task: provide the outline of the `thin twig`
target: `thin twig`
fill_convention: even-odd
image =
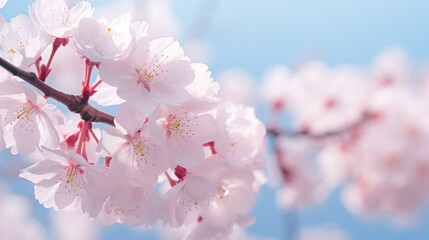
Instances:
[[[46,84],[38,78],[35,73],[26,71],[19,68],[10,63],[4,59],[0,57],[0,65],[2,67],[13,75],[20,78],[41,91],[47,97],[52,98],[65,105],[70,111],[78,114],[81,116],[82,120],[94,122],[100,122],[108,124],[114,126],[114,116],[101,111],[91,106],[88,101],[83,99],[79,96],[64,93],[53,88]]]
[[[373,114],[365,113],[360,120],[350,125],[338,130],[329,131],[324,133],[317,134],[315,133],[311,133],[310,131],[306,130],[297,131],[283,130],[268,127],[267,129],[267,133],[272,135],[274,136],[278,136],[297,137],[302,136],[315,139],[323,139],[329,137],[337,136],[342,134],[347,133],[356,128],[362,125],[368,121],[369,120],[373,118]]]

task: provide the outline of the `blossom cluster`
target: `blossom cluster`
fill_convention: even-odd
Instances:
[[[5,70],[0,70],[0,80],[1,148],[11,148],[12,154],[32,154],[38,162],[21,171],[20,176],[34,183],[35,198],[47,208],[80,213],[107,225],[118,223],[134,226],[142,225],[149,226],[159,221],[173,228],[184,228],[186,238],[225,237],[235,226],[246,227],[255,220],[247,214],[252,210],[257,192],[264,181],[263,172],[264,166],[262,158],[264,151],[265,127],[255,116],[253,108],[224,101],[218,95],[219,85],[213,81],[206,65],[191,62],[177,42],[170,38],[154,38],[148,35],[148,24],[143,21],[133,21],[130,15],[124,15],[111,21],[92,17],[93,9],[88,2],[75,2],[63,0],[38,0],[29,7],[29,17],[21,14],[8,22],[0,17],[0,57],[23,70],[35,71],[39,79],[47,85],[54,76],[60,82],[63,75],[55,71],[55,54],[70,49],[80,56],[84,71],[83,79],[70,79],[70,81],[82,81],[79,106],[66,106],[72,109],[83,112],[94,101],[101,106],[119,106],[111,126],[99,130],[92,121],[98,121],[100,117],[81,114],[82,120],[71,116],[67,118],[56,106],[47,102],[49,95],[42,95]],[[94,73],[99,73],[94,83]]]
[[[428,180],[429,152],[427,146],[429,138],[429,118],[427,72],[411,68],[406,56],[400,50],[391,50],[378,57],[369,71],[351,66],[332,68],[318,62],[309,62],[294,72],[283,66],[278,66],[270,70],[263,79],[262,96],[272,109],[273,119],[270,131],[276,135],[275,141],[278,172],[285,186],[278,192],[278,203],[285,208],[300,208],[323,201],[332,190],[339,186],[344,186],[342,197],[344,203],[351,212],[365,216],[388,217],[399,223],[409,223],[429,201]],[[281,126],[280,121],[284,116],[289,117],[291,124],[287,126]],[[281,132],[288,128],[293,130]]]

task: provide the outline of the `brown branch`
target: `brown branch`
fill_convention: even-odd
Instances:
[[[25,71],[15,66],[4,59],[0,57],[0,66],[1,66],[8,71],[13,75],[18,77],[30,84],[41,91],[47,97],[52,98],[65,105],[70,111],[78,114],[81,116],[82,120],[94,122],[100,122],[108,124],[114,126],[114,116],[110,115],[95,108],[90,105],[87,100],[83,99],[79,96],[75,95],[67,94],[57,90],[51,87],[39,79],[35,73],[31,72]]]
[[[297,137],[302,136],[315,139],[324,139],[324,138],[337,136],[342,134],[347,133],[353,130],[367,122],[369,120],[373,118],[373,114],[368,113],[364,113],[361,119],[358,121],[352,124],[341,129],[330,131],[323,133],[317,134],[309,132],[311,131],[306,130],[296,131],[284,130],[280,130],[273,127],[269,127],[267,128],[267,132],[268,134],[272,134],[274,136],[278,136]]]

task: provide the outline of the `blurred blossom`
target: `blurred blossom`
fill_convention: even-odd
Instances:
[[[5,192],[0,189],[0,214],[1,218],[0,225],[0,239],[5,240],[32,240],[36,238],[42,240],[46,240],[47,236],[45,230],[40,223],[35,220],[31,215],[31,211],[30,204],[27,199],[21,196],[15,195],[10,194]]]
[[[359,136],[351,147],[346,151],[346,157],[351,173],[352,182],[347,186],[343,196],[346,206],[353,212],[369,216],[385,215],[393,217],[395,221],[406,222],[412,219],[429,200],[429,191],[426,190],[429,183],[429,163],[428,159],[429,151],[427,144],[429,140],[429,106],[419,97],[401,88],[397,88],[390,91],[380,92],[373,100],[373,111],[378,112],[379,117],[360,129]]]
[[[311,157],[317,150],[316,144],[305,138],[299,138],[291,139],[286,137],[277,139],[279,147],[278,146],[277,158],[279,169],[282,173],[284,186],[279,191],[277,194],[277,201],[280,207],[288,209],[289,208],[302,208],[314,204],[322,202],[325,198],[328,191],[322,180],[323,180],[319,170],[313,161],[311,161]]]
[[[219,94],[223,101],[238,104],[251,105],[255,105],[254,93],[256,89],[255,79],[248,73],[242,70],[235,69],[231,69],[223,72],[216,78],[220,85],[220,89]]]
[[[287,67],[279,65],[268,70],[262,80],[261,87],[261,95],[264,100],[268,102],[270,108],[277,108],[282,107],[288,105],[289,99],[293,98],[292,93],[297,90],[297,83],[289,81],[291,79],[291,75],[290,71]]]
[[[211,46],[207,43],[196,39],[192,39],[185,42],[183,47],[186,55],[190,58],[191,62],[199,62],[203,63],[208,64],[212,62],[214,56],[214,52]]]
[[[317,62],[308,63],[293,73],[285,67],[279,66],[272,69],[264,76],[262,95],[272,109],[276,109],[280,105],[284,112],[292,116],[291,135],[286,134],[276,138],[276,159],[284,185],[277,195],[279,205],[286,208],[301,207],[321,202],[331,190],[346,182],[343,197],[344,204],[353,213],[368,217],[388,217],[396,222],[409,223],[427,203],[429,199],[429,191],[425,190],[429,180],[429,167],[427,142],[429,141],[429,106],[426,100],[427,96],[425,72],[418,78],[410,73],[417,72],[411,68],[406,56],[400,50],[390,50],[377,57],[369,71],[349,66],[332,68]],[[421,88],[416,88],[416,84],[421,84]]]
[[[126,13],[131,13],[133,21],[139,21],[143,20],[149,23],[148,35],[152,40],[161,37],[177,37],[179,30],[178,22],[172,11],[171,7],[168,0],[120,0],[98,6],[94,14],[97,17],[105,17],[112,20]]]
[[[364,105],[367,98],[368,88],[365,74],[358,70],[350,67],[341,67],[334,69],[328,67],[322,63],[316,62],[312,62],[305,65],[297,71],[292,73],[287,68],[279,66],[272,69],[265,75],[262,85],[262,95],[266,100],[271,108],[283,107],[286,112],[292,114],[294,129],[299,129],[311,131],[314,133],[321,133],[337,129],[348,125],[357,121],[365,110]]]
[[[386,86],[398,83],[409,83],[413,77],[411,74],[412,70],[407,56],[404,52],[398,49],[390,49],[385,51],[377,57],[375,59],[373,63],[372,72],[374,81],[377,85]]]
[[[90,220],[88,216],[70,212],[51,211],[51,221],[53,225],[53,230],[55,234],[55,239],[66,240],[94,240],[99,239],[99,226],[92,220]]]

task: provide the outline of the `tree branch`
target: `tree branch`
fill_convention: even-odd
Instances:
[[[349,132],[354,129],[362,125],[366,122],[374,117],[373,114],[368,113],[364,113],[361,119],[358,121],[350,125],[338,130],[329,131],[324,133],[318,134],[311,133],[311,132],[307,130],[295,131],[281,130],[271,127],[272,128],[267,128],[267,133],[271,134],[275,136],[279,136],[280,135],[290,137],[295,137],[304,136],[309,138],[318,139],[322,139],[324,138],[336,136]]]
[[[57,90],[51,87],[39,79],[35,73],[31,72],[25,71],[15,66],[4,59],[0,57],[0,65],[11,74],[20,78],[41,91],[47,97],[52,98],[65,105],[70,111],[78,114],[81,116],[82,120],[94,122],[100,122],[108,124],[114,126],[114,116],[110,115],[95,108],[90,105],[87,100],[83,99],[79,96],[75,95],[67,94]]]

